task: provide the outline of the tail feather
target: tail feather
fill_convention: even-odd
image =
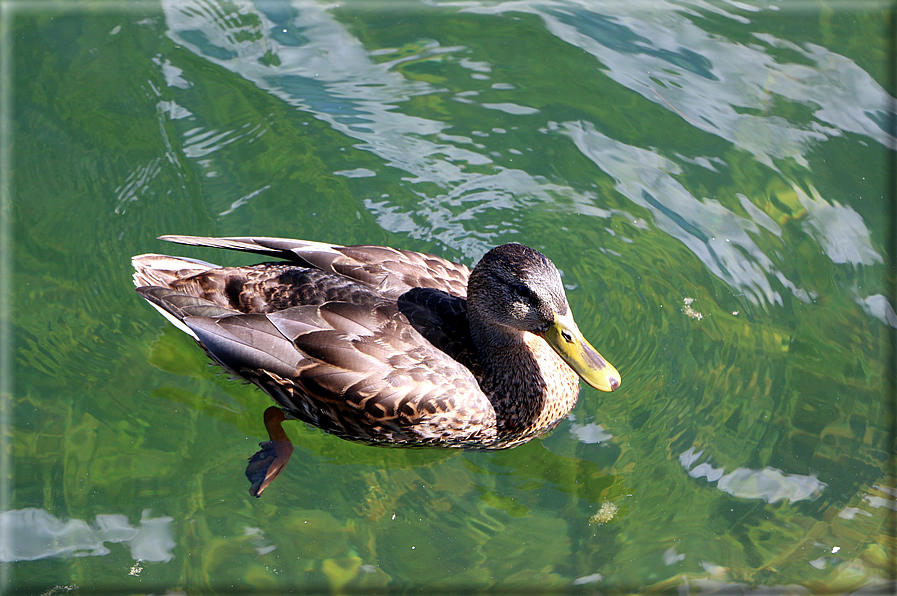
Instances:
[[[133,281],[136,287],[155,286],[170,288],[173,281],[219,267],[218,266],[201,260],[155,254],[145,254],[132,257],[132,264],[134,268]]]
[[[152,254],[144,254],[131,258],[135,271],[132,278],[139,294],[144,298],[178,329],[188,334],[198,341],[198,337],[183,321],[184,317],[194,315],[219,316],[234,313],[221,308],[209,301],[173,291],[172,283],[179,279],[217,268],[217,265],[194,259]]]
[[[268,237],[209,237],[174,235],[165,235],[158,238],[162,240],[187,245],[228,249],[276,257],[308,264],[312,263],[306,260],[306,252],[312,255],[319,254],[326,255],[331,259],[342,256],[341,252],[342,246],[313,241]]]

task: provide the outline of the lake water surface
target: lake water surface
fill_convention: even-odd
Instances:
[[[895,589],[894,357],[895,301],[893,174],[895,164],[893,3],[484,1],[370,2],[163,0],[159,2],[2,2],[2,293],[2,490],[0,494],[0,585],[15,594],[373,592],[688,592],[883,593]],[[258,262],[250,255],[170,245],[154,239],[165,234],[281,236],[347,244],[383,244],[436,254],[471,265],[492,245],[518,240],[545,253],[561,268],[572,310],[587,338],[622,372],[622,388],[609,395],[584,386],[573,414],[549,435],[510,451],[488,453],[390,449],[351,444],[295,422],[286,426],[297,448],[290,465],[259,500],[249,496],[243,467],[266,433],[260,416],[271,400],[256,388],[228,377],[132,291],[130,256],[160,251],[230,265]]]

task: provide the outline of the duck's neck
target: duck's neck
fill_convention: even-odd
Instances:
[[[493,404],[500,433],[505,434],[541,429],[551,425],[569,412],[575,404],[578,393],[578,377],[555,353],[541,337],[521,331],[483,321],[474,313],[469,313],[471,333],[482,372],[478,380],[482,389]]]

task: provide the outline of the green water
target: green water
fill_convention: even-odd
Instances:
[[[196,0],[154,3],[2,2],[2,16],[4,260],[3,483],[0,523],[0,578],[7,593],[273,593],[299,591],[691,592],[771,588],[791,593],[873,593],[893,589],[897,483],[893,470],[894,222],[888,175],[894,166],[891,18],[889,3],[525,3],[465,2],[341,4]],[[543,251],[562,269],[571,307],[585,335],[623,374],[622,389],[608,395],[584,386],[576,410],[552,434],[505,453],[392,450],[351,444],[299,424],[287,425],[297,449],[288,468],[259,500],[249,497],[243,467],[265,434],[261,416],[271,399],[209,365],[202,352],[131,291],[130,256],[164,251],[231,265],[253,263],[253,256],[167,245],[154,237],[165,234],[285,236],[341,243],[389,244],[472,264],[492,245],[516,239]]]

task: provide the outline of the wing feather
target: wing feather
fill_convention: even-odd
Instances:
[[[194,333],[199,342],[224,366],[238,373],[245,369],[261,369],[270,371],[282,377],[289,378],[296,374],[301,358],[291,344],[264,315],[243,315],[239,314],[224,318],[186,317],[183,321]]]
[[[362,417],[368,422],[352,432],[367,435],[369,440],[413,442],[443,440],[449,437],[458,442],[488,439],[494,435],[495,415],[491,404],[468,369],[431,345],[406,323],[394,305],[384,303],[373,313],[368,309],[336,303],[319,306],[320,318],[328,327],[303,333],[293,338],[293,346],[306,357],[293,380],[319,408],[333,410],[326,419],[357,420]],[[389,438],[377,437],[373,427],[389,421]],[[467,420],[469,434],[455,429],[457,420]],[[356,334],[360,326],[364,327],[365,334]],[[338,428],[325,430],[342,434]],[[391,316],[386,316],[391,305],[393,309]],[[399,438],[399,428],[406,436]]]
[[[325,271],[339,274],[360,282],[377,291],[385,297],[393,299],[415,287],[435,288],[464,299],[470,271],[466,266],[454,263],[436,255],[370,245],[344,246],[311,241],[263,237],[236,237],[220,238],[172,235],[165,235],[159,239],[187,245],[231,249],[285,259]]]

